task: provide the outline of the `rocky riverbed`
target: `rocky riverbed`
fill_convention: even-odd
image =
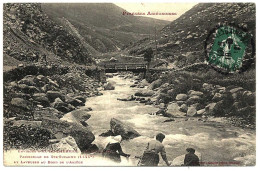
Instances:
[[[121,165],[136,165],[138,161],[134,156],[141,156],[149,140],[153,139],[156,134],[160,132],[164,133],[166,137],[164,142],[169,160],[173,161],[173,165],[180,165],[183,161],[183,156],[186,148],[191,147],[195,148],[200,158],[203,165],[254,165],[255,161],[255,133],[252,129],[232,126],[224,117],[208,117],[186,115],[183,111],[181,116],[177,116],[174,112],[174,117],[169,115],[165,116],[161,114],[156,114],[161,109],[165,107],[161,104],[153,104],[143,103],[139,96],[132,96],[142,91],[150,91],[146,89],[152,85],[148,84],[143,88],[139,88],[139,83],[145,81],[138,81],[137,77],[130,75],[124,76],[115,74],[113,77],[106,79],[113,84],[115,89],[101,91],[102,95],[89,98],[84,108],[90,108],[93,110],[88,112],[91,116],[87,121],[89,128],[95,136],[94,144],[102,151],[109,136],[121,134],[124,139],[121,144],[124,152],[131,154],[129,162],[123,156]],[[69,113],[62,118],[70,122],[75,122],[77,117],[73,113]],[[104,165],[108,164],[102,159],[97,157],[99,156],[98,152],[95,162],[104,162]],[[179,106],[177,103],[171,110],[179,111]],[[116,123],[119,129],[115,130],[113,125]],[[160,166],[165,164],[160,159]],[[149,97],[152,103],[154,97]],[[131,87],[136,82],[137,86]],[[146,100],[148,97],[141,97]],[[128,135],[134,135],[132,138]]]
[[[97,88],[102,85],[90,77],[82,75],[76,76],[81,73],[69,72],[58,76],[28,75],[20,80],[6,82],[5,88],[9,93],[9,99],[5,99],[6,113],[4,132],[5,147],[12,148],[45,148],[55,150],[75,150],[81,153],[92,153],[95,158],[88,160],[87,165],[118,165],[105,160],[100,156],[109,136],[121,135],[123,139],[122,144],[123,151],[132,155],[128,161],[123,156],[121,165],[137,166],[138,161],[136,157],[141,156],[147,144],[159,131],[166,135],[164,142],[168,158],[174,166],[182,164],[186,148],[193,146],[203,165],[213,166],[220,165],[255,165],[255,131],[249,127],[239,127],[231,125],[226,116],[214,115],[218,103],[225,100],[225,93],[230,92],[233,99],[235,94],[254,94],[238,88],[229,89],[204,83],[200,90],[190,90],[186,93],[178,93],[171,101],[161,95],[173,93],[173,86],[165,83],[159,79],[150,83],[132,74],[107,74],[107,82],[102,87]],[[210,96],[212,99],[202,102],[207,97],[207,89],[215,93]],[[82,83],[77,82],[77,78],[81,78]],[[85,89],[79,90],[80,86],[84,85]],[[160,159],[160,165],[165,165]],[[18,136],[18,131],[23,133]],[[20,111],[15,113],[14,109]]]

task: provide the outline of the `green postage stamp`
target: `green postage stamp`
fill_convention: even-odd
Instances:
[[[248,45],[250,45],[250,43],[252,36],[247,32],[239,28],[234,27],[234,26],[223,25],[219,27],[218,27],[213,34],[214,38],[214,42],[209,53],[208,57],[208,61],[211,66],[222,71],[230,73],[237,72],[241,71],[242,65],[243,67],[243,62],[248,59],[244,58],[247,52]]]

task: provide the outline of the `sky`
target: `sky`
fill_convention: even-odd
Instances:
[[[161,13],[164,12],[171,13],[175,13],[178,15],[142,15],[142,16],[165,20],[172,21],[176,19],[182,15],[184,13],[190,9],[195,5],[198,3],[114,3],[118,6],[132,13],[133,12],[139,12],[147,14],[149,11],[152,12],[157,12]]]

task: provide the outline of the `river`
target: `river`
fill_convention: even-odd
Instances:
[[[123,156],[121,165],[136,165],[138,161],[134,156],[141,156],[147,144],[147,142],[154,138],[155,135],[160,132],[164,133],[166,137],[163,142],[167,153],[168,160],[173,162],[174,165],[179,165],[183,160],[183,154],[186,154],[185,149],[189,147],[194,148],[202,163],[209,166],[224,165],[255,165],[255,131],[232,126],[225,122],[223,122],[221,118],[198,121],[198,118],[177,118],[172,122],[163,122],[169,118],[161,116],[152,115],[148,114],[155,112],[159,109],[152,105],[147,105],[133,101],[120,101],[116,98],[123,98],[133,94],[139,89],[137,88],[131,88],[130,85],[133,84],[134,79],[125,79],[119,76],[114,76],[113,78],[109,78],[106,80],[115,82],[115,90],[101,91],[104,95],[88,98],[85,107],[91,107],[93,110],[88,113],[92,116],[87,122],[90,126],[96,138],[93,143],[99,146],[104,146],[106,141],[106,137],[99,137],[100,134],[110,129],[110,122],[111,118],[115,118],[127,123],[140,133],[142,136],[121,143],[123,151],[126,153],[131,154],[130,160],[127,161]],[[95,158],[97,159],[91,161],[93,165],[109,165],[108,163],[99,161],[102,159]],[[63,119],[71,121],[69,113]],[[159,165],[164,166],[166,165],[160,157],[160,161]]]

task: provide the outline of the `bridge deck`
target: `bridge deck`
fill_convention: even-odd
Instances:
[[[147,65],[142,63],[138,64],[130,63],[114,63],[112,64],[105,64],[104,66],[105,70],[126,70],[124,71],[130,70],[134,70],[147,69]]]

